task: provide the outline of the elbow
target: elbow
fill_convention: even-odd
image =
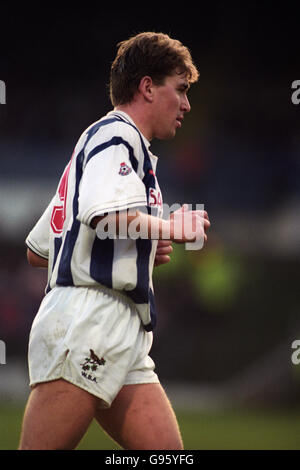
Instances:
[[[28,248],[27,251],[27,260],[29,264],[30,265],[34,267],[36,266],[36,262],[34,253]]]
[[[30,265],[34,267],[36,267],[47,268],[48,264],[48,260],[45,259],[37,255],[28,248],[27,251],[27,260]]]

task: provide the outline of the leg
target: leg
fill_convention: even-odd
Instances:
[[[94,416],[95,411],[98,401],[98,399],[84,390],[66,381],[60,379],[50,382],[42,383],[35,386],[31,393],[25,410],[19,450],[70,450],[75,448],[82,438]]]
[[[95,417],[104,430],[123,448],[127,450],[159,450],[183,450],[183,445],[179,429],[176,418],[170,403],[161,385],[154,382],[154,384],[147,384],[125,385],[121,390],[113,402],[110,408],[102,410],[97,409]]]

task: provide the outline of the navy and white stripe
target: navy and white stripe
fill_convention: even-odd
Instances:
[[[152,273],[157,241],[139,239],[135,240],[100,240],[90,225],[93,217],[109,212],[143,206],[150,210],[148,205],[150,188],[159,190],[155,174],[157,160],[149,150],[149,143],[136,127],[134,123],[128,115],[119,111],[113,111],[87,129],[80,138],[75,148],[69,171],[65,212],[66,216],[61,234],[53,233],[50,226],[51,208],[60,202],[58,193],[39,221],[30,233],[26,241],[28,246],[40,255],[49,259],[47,292],[57,285],[64,286],[104,286],[125,293],[137,307],[146,330],[152,330],[156,323],[156,315],[152,279]],[[133,170],[124,176],[119,174],[120,164],[124,162]],[[162,210],[158,207],[158,216],[162,216]],[[46,255],[46,237],[48,241],[48,251]],[[34,247],[41,247],[41,239],[43,248],[38,251]]]

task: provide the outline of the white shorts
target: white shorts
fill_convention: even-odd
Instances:
[[[76,385],[101,399],[100,407],[108,408],[124,384],[159,383],[157,375],[154,371],[154,362],[148,355],[152,345],[153,337],[152,332],[147,332],[143,327],[136,308],[125,296],[109,289],[103,289],[80,287],[55,287],[44,298],[32,325],[29,342],[29,374],[31,387],[38,383],[50,381],[62,378]]]

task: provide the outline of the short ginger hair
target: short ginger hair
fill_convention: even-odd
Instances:
[[[155,85],[162,85],[166,77],[176,73],[186,73],[189,84],[197,81],[199,77],[199,73],[193,62],[189,49],[183,45],[180,41],[170,38],[166,33],[144,32],[136,35],[127,40],[123,41],[118,44],[118,51],[111,67],[109,89],[110,87],[110,98],[113,106],[121,105],[129,103],[133,100],[134,96],[138,89],[140,81],[144,76],[150,76]]]

